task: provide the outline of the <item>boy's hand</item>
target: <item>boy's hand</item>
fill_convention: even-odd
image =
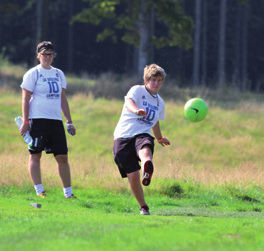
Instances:
[[[147,117],[147,112],[143,109],[138,109],[135,114],[139,116],[142,116]]]
[[[167,145],[170,145],[170,141],[166,138],[163,138],[159,140],[158,139],[158,143],[162,145],[163,147]]]

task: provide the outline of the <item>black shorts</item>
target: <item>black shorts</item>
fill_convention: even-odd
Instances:
[[[113,150],[114,159],[119,169],[119,171],[122,177],[123,178],[127,177],[127,173],[131,173],[141,169],[141,167],[139,164],[140,159],[138,155],[139,151],[144,147],[142,146],[148,145],[151,149],[153,155],[154,151],[154,137],[146,133],[142,134],[140,134],[133,137],[127,138],[119,138],[114,141]]]
[[[33,142],[32,147],[29,147],[30,154],[34,154],[42,152],[44,149],[47,154],[52,153],[55,155],[54,156],[61,154],[66,155],[68,151],[66,137],[63,122],[59,120],[45,119],[32,119],[31,122],[31,127],[30,134],[33,139]]]

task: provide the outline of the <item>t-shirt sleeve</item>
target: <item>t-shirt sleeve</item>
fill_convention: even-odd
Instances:
[[[31,92],[35,91],[34,90],[37,79],[37,74],[38,74],[36,70],[32,71],[33,70],[30,70],[24,74],[22,84],[21,83],[20,87],[25,89]]]
[[[164,107],[160,114],[160,118],[159,119],[163,121],[165,120],[165,107]]]
[[[163,100],[161,102],[161,108],[159,116],[159,120],[160,120],[164,121],[165,119],[165,104]]]
[[[61,83],[62,83],[61,87],[65,89],[66,89],[67,85],[67,83],[65,75],[63,72],[64,71],[62,71],[59,69],[58,68],[59,76],[61,79]]]
[[[125,97],[125,101],[127,98],[131,98],[134,102],[137,102],[139,96],[140,90],[139,86],[133,86],[128,92],[126,96]]]

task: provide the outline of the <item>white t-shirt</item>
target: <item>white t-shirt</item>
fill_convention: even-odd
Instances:
[[[62,88],[66,89],[67,84],[66,79],[64,73],[60,70],[53,67],[52,66],[49,70],[42,68],[39,64],[25,73],[21,87],[33,93],[30,100],[29,119],[38,118],[42,118],[49,119],[62,120],[61,109],[61,98]]]
[[[136,85],[131,88],[125,97],[125,100],[130,97],[134,101],[137,108],[140,109],[144,109],[147,113],[147,117],[139,116],[131,112],[126,108],[124,104],[121,116],[119,121],[115,129],[114,134],[114,139],[121,138],[128,138],[143,133],[147,133],[151,135],[151,128],[160,120],[165,120],[165,104],[162,98],[158,94],[156,98],[148,92],[144,85]]]

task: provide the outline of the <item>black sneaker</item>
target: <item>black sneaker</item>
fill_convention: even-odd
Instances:
[[[140,209],[140,214],[143,215],[150,215],[149,210],[149,208],[146,204],[144,207],[143,205]]]
[[[148,161],[145,162],[144,167],[142,180],[142,184],[145,186],[148,186],[150,184],[152,175],[153,175],[154,168],[152,162],[148,160]]]

